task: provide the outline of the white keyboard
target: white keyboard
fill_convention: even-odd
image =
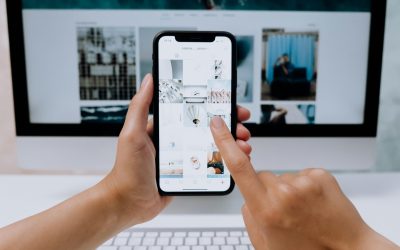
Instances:
[[[130,229],[122,232],[104,243],[98,250],[182,250],[254,250],[249,239],[247,232],[244,228],[204,228],[182,229],[175,228],[173,229],[156,229]]]

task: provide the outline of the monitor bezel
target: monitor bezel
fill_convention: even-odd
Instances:
[[[383,48],[385,24],[386,4],[386,0],[371,0],[371,17],[368,56],[367,83],[363,124],[328,124],[306,125],[284,125],[260,124],[244,124],[251,132],[252,136],[261,137],[376,137],[377,131],[380,88],[382,65]],[[22,12],[22,0],[6,0],[8,22],[11,68],[13,88],[15,119],[16,132],[17,136],[118,136],[123,124],[39,124],[30,122],[25,58]]]

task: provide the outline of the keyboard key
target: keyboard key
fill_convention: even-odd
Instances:
[[[221,237],[214,237],[213,240],[213,244],[216,245],[224,245],[225,243],[225,238]]]
[[[174,246],[165,246],[161,249],[166,250],[176,250],[176,247]]]
[[[128,242],[128,245],[131,246],[139,246],[141,244],[142,238],[130,238]]]
[[[207,248],[205,249],[210,250],[219,250],[219,247],[217,246],[207,246]]]
[[[179,238],[173,237],[175,238],[171,238],[171,243],[169,244],[175,246],[179,245],[183,245],[183,238]]]
[[[160,237],[172,237],[173,233],[172,235],[172,232],[161,232],[160,235]]]
[[[203,232],[202,235],[202,236],[207,237],[214,237],[214,232],[208,231],[207,232]]]
[[[169,244],[169,238],[165,237],[161,237],[157,239],[157,245],[161,246],[165,246]]]
[[[180,246],[176,249],[179,250],[190,250],[190,246]]]
[[[96,249],[98,250],[117,250],[117,247],[115,246],[100,246],[100,247]]]
[[[163,248],[160,246],[150,246],[149,245],[148,250],[160,250]]]
[[[176,237],[186,237],[186,232],[175,232],[174,235]]]
[[[235,246],[235,250],[248,250],[248,246],[244,245],[238,245],[240,246]]]
[[[203,237],[199,238],[199,245],[211,245],[211,238],[209,237]]]
[[[187,237],[185,240],[185,245],[188,245],[192,246],[197,245],[197,238],[193,237]]]
[[[121,246],[117,249],[120,250],[132,250],[132,247],[128,246]]]
[[[190,237],[200,237],[201,233],[199,232],[189,232],[188,235]]]
[[[250,241],[249,237],[241,237],[241,244],[247,245],[251,245],[251,241]]]
[[[144,236],[144,232],[132,232],[131,237],[143,237]]]
[[[228,245],[238,245],[239,243],[239,238],[237,237],[227,237],[226,240]]]
[[[248,236],[248,232],[246,231],[244,231],[243,234],[244,236]]]
[[[146,235],[147,236],[145,237],[154,238],[158,236],[158,232],[147,232]]]
[[[128,239],[127,237],[116,237],[114,241],[114,244],[112,245],[118,246],[122,246],[127,245]]]
[[[224,231],[218,231],[217,233],[216,231],[216,236],[221,237],[227,237],[228,236],[228,232]]]
[[[136,246],[132,249],[135,250],[145,250],[148,249],[144,246]]]
[[[156,239],[157,238],[150,238],[147,237],[143,238],[143,240],[142,245],[145,246],[150,246],[155,245]]]
[[[131,234],[127,231],[122,231],[124,232],[120,232],[117,236],[118,237],[129,237],[130,235]]]
[[[192,250],[205,250],[204,246],[192,246]]]
[[[239,237],[237,236],[242,236],[242,232],[240,231],[231,231],[230,234],[230,236]]]
[[[234,247],[232,246],[221,246],[221,250],[234,250]]]

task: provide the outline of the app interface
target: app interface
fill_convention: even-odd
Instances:
[[[160,186],[163,191],[170,192],[192,192],[225,191],[230,188],[230,174],[213,139],[210,128],[211,119],[215,116],[221,117],[230,129],[231,123],[231,108],[232,44],[228,37],[218,36],[211,42],[177,42],[174,36],[165,36],[159,39],[159,84],[159,148]]]

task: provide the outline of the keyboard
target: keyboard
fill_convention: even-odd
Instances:
[[[100,250],[180,250],[254,250],[249,239],[247,232],[244,228],[203,228],[183,229],[175,228],[171,229],[161,228],[148,228],[144,229],[130,229],[122,232],[107,241],[97,249]]]

